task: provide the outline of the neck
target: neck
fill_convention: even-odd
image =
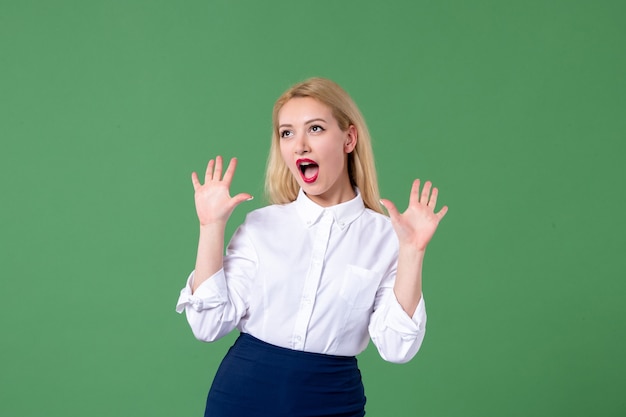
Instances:
[[[328,192],[323,194],[315,195],[308,194],[305,192],[308,198],[317,204],[322,207],[329,207],[343,203],[351,200],[355,198],[357,194],[348,179],[347,183],[334,192]]]

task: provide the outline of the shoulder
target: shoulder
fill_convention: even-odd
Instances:
[[[366,223],[372,227],[382,230],[389,231],[393,232],[393,228],[389,217],[368,208],[365,208],[363,214],[360,216],[359,221]]]
[[[397,237],[393,228],[389,217],[382,214],[366,208],[362,214],[354,223],[354,231],[359,234],[360,238],[365,242],[374,240],[379,243],[383,242],[392,246],[393,247],[397,246]]]
[[[254,210],[248,213],[244,224],[248,227],[256,228],[261,226],[265,229],[277,223],[284,223],[290,219],[297,215],[292,203],[282,205],[278,204],[270,205]]]
[[[272,205],[257,209],[248,213],[244,222],[240,227],[240,234],[245,235],[249,242],[266,254],[274,251],[276,253],[284,253],[284,246],[286,242],[290,242],[305,235],[300,233],[303,229],[302,223],[295,209],[289,204],[284,205]]]
[[[379,271],[383,275],[387,273],[386,271],[392,271],[397,261],[399,246],[397,236],[392,226],[390,218],[382,214],[366,208],[361,215],[350,227],[348,232],[350,235],[350,242],[354,242],[354,247],[358,249],[357,253],[352,254],[356,258],[349,263],[373,271]]]

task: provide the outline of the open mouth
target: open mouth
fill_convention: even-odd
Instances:
[[[306,183],[310,183],[314,182],[317,178],[319,173],[319,165],[315,161],[308,159],[299,159],[295,162],[300,171],[302,179]]]

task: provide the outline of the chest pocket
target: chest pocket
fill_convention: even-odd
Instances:
[[[352,308],[359,309],[372,308],[380,280],[380,276],[377,272],[356,266],[352,265],[347,265],[340,291],[340,295]]]

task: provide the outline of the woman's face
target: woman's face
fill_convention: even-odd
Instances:
[[[348,201],[356,196],[350,182],[347,164],[347,155],[356,147],[357,137],[356,128],[351,125],[346,132],[341,130],[329,107],[311,97],[291,98],[283,105],[278,115],[278,127],[280,150],[284,161],[302,189],[313,201],[322,206],[329,206]]]

